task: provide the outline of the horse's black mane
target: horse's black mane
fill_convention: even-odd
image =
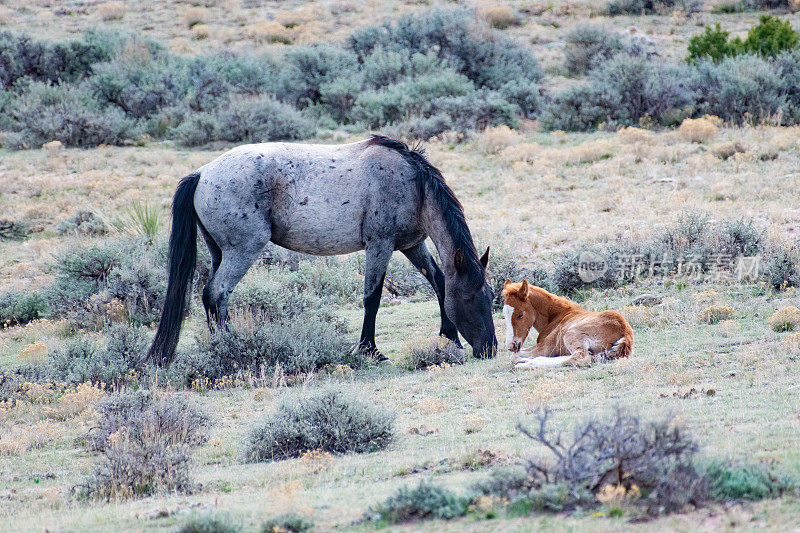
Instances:
[[[466,259],[468,279],[476,288],[485,282],[485,270],[480,262],[472,237],[464,216],[462,205],[446,182],[440,171],[431,164],[424,156],[424,150],[420,144],[410,147],[404,142],[381,135],[372,135],[369,144],[382,146],[396,151],[403,156],[415,170],[417,178],[421,187],[427,186],[427,191],[432,195],[439,206],[448,231],[453,241],[455,248],[461,250]]]

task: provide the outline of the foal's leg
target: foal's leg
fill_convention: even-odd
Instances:
[[[411,248],[401,251],[409,260],[423,275],[433,287],[439,303],[441,320],[440,335],[452,341],[461,349],[462,346],[459,340],[457,328],[451,320],[447,317],[444,306],[445,288],[445,280],[442,272],[430,253],[424,241]]]
[[[583,333],[577,328],[573,330],[568,330],[564,335],[564,344],[570,354],[570,356],[566,364],[577,366],[585,366],[591,364],[591,356],[590,349],[593,344],[592,340],[587,334]]]
[[[375,320],[380,303],[386,270],[394,248],[393,242],[383,240],[375,242],[368,242],[365,248],[366,254],[366,267],[364,293],[364,319],[358,349],[362,353],[373,356],[379,361],[387,361],[386,357],[377,350],[375,340]]]

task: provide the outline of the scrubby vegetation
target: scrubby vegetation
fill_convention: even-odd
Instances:
[[[284,532],[291,533],[304,533],[313,529],[314,525],[313,521],[308,518],[296,513],[286,513],[271,518],[262,524],[260,531],[263,533],[280,533]]]
[[[373,452],[384,448],[392,441],[394,416],[386,411],[368,406],[344,392],[333,389],[328,389],[304,398],[286,398],[279,406],[277,411],[267,419],[266,423],[253,429],[245,442],[243,454],[247,462],[266,462],[295,457],[306,451],[319,450],[340,454],[354,452],[358,453]]]
[[[367,517],[377,525],[393,524],[434,518],[443,519],[449,519],[464,515],[470,499],[458,496],[448,489],[423,480],[415,488],[402,487],[384,501],[368,510]]]
[[[109,500],[146,496],[161,491],[190,493],[195,486],[190,477],[192,449],[206,440],[204,429],[209,421],[208,417],[178,394],[161,398],[146,390],[130,392],[126,391],[109,395],[98,406],[98,429],[85,437],[89,449],[99,453],[94,473],[80,489],[84,496]]]

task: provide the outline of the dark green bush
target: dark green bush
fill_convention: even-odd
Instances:
[[[120,144],[123,140],[135,137],[137,133],[134,123],[120,110],[102,106],[93,98],[90,88],[85,84],[73,85],[60,82],[53,85],[46,82],[30,82],[20,88],[20,94],[7,105],[7,112],[11,130],[6,139],[6,145],[14,149],[37,148],[47,142],[57,140],[68,146],[91,147],[101,144]]]
[[[385,448],[393,438],[394,415],[386,411],[369,406],[341,391],[334,389],[327,389],[299,399],[287,397],[280,403],[275,413],[268,418],[265,424],[255,427],[250,433],[244,444],[244,459],[248,462],[267,462],[300,456],[304,451],[321,450],[336,454],[373,452]]]
[[[596,24],[579,24],[570,29],[565,36],[566,47],[565,52],[566,70],[573,75],[583,74],[617,54],[626,50],[626,46],[618,33],[602,25]]]
[[[11,291],[0,294],[0,328],[9,326],[22,325],[45,316],[49,308],[46,300],[39,292],[26,292]]]
[[[577,290],[591,286],[599,288],[614,288],[620,283],[618,258],[614,251],[597,247],[586,247],[576,250],[562,253],[555,262],[552,278],[552,283],[558,294],[569,295],[574,294]]]
[[[688,48],[689,54],[688,60],[692,62],[705,58],[710,58],[718,63],[725,57],[746,54],[759,55],[765,57],[773,57],[786,50],[796,49],[800,40],[798,34],[792,27],[791,23],[774,16],[766,15],[760,15],[759,23],[751,28],[745,40],[739,38],[729,39],[729,33],[721,29],[720,24],[716,24],[714,29],[706,27],[704,33],[691,38]]]
[[[303,516],[296,513],[286,513],[271,518],[264,522],[260,529],[260,533],[304,533],[313,529],[314,525],[313,521]]]
[[[734,42],[729,41],[729,33],[721,28],[719,23],[716,23],[715,27],[706,26],[703,34],[696,35],[690,38],[688,49],[689,54],[688,61],[695,61],[705,58],[709,58],[716,62],[720,61],[725,57],[735,55],[739,53],[739,49]]]
[[[384,501],[368,510],[366,517],[377,524],[397,524],[417,520],[434,519],[450,519],[465,515],[470,499],[458,496],[448,489],[422,480],[415,488],[401,487]]]
[[[190,477],[191,455],[193,448],[207,439],[204,432],[209,418],[179,394],[158,398],[150,391],[126,391],[105,396],[98,407],[98,427],[86,437],[90,447],[100,453],[93,474],[79,489],[82,496],[107,500],[146,496],[158,492],[190,493],[196,488]]]
[[[767,498],[778,498],[788,491],[796,489],[797,485],[795,480],[783,474],[778,473],[761,465],[731,465],[716,460],[708,465],[705,472],[709,485],[709,496],[716,501],[733,500],[759,500]]]

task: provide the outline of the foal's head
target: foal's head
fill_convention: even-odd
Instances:
[[[536,312],[534,308],[527,300],[530,288],[526,280],[516,283],[506,279],[503,290],[504,302],[504,314],[506,325],[506,342],[508,350],[515,353],[520,351],[536,319]]]

